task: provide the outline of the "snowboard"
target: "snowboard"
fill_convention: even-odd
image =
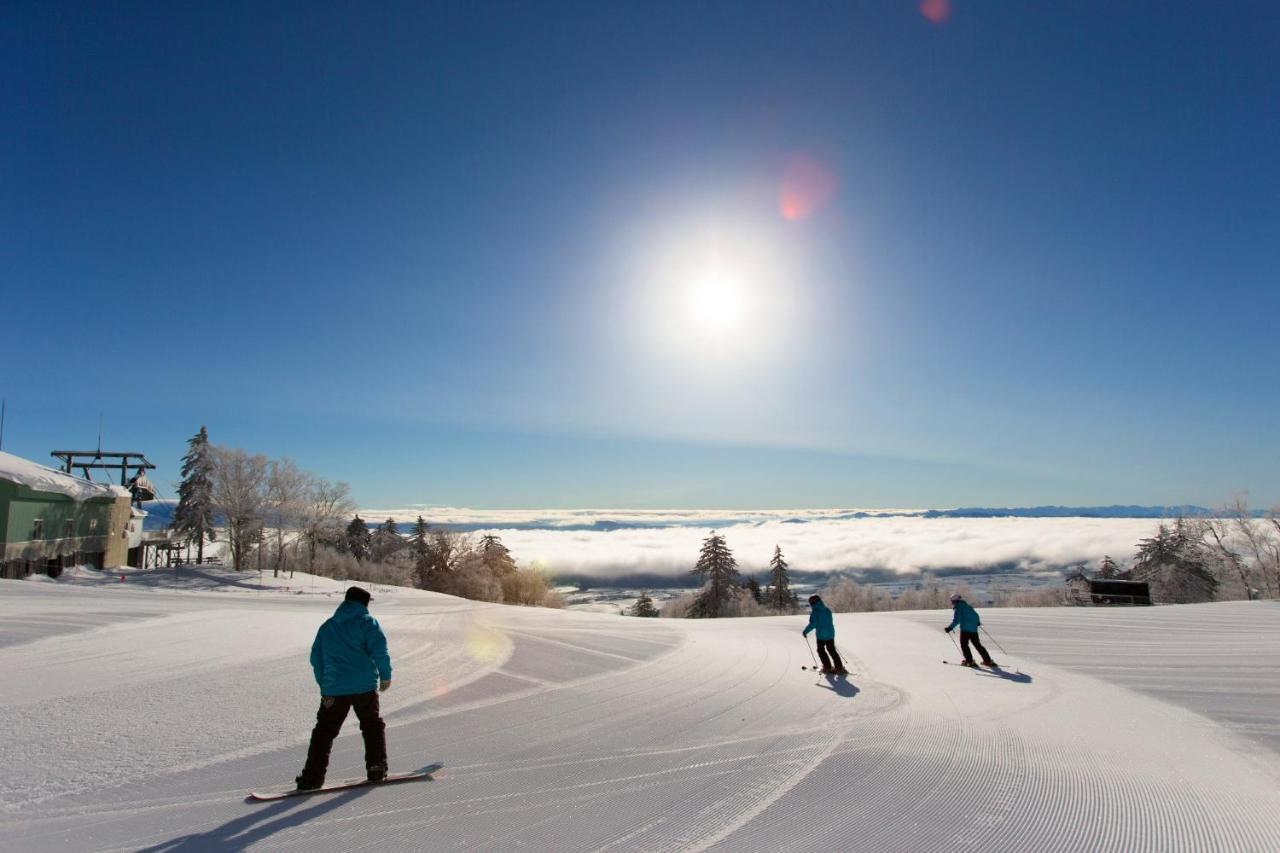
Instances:
[[[374,782],[364,778],[351,779],[328,784],[318,788],[307,790],[288,789],[271,792],[250,792],[249,798],[256,801],[273,801],[293,797],[327,793],[362,788],[434,779],[432,774],[444,767],[443,763],[434,763],[422,769],[411,773],[389,774],[382,780]]]

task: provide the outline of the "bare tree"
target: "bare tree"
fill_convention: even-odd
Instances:
[[[273,575],[278,577],[284,560],[286,533],[297,528],[301,523],[304,516],[304,503],[307,486],[307,475],[288,457],[269,463],[265,485],[265,526],[273,530],[275,545]]]
[[[234,569],[241,570],[245,557],[257,541],[262,527],[266,499],[264,487],[268,468],[268,459],[260,454],[250,455],[241,448],[214,447],[213,490],[214,510],[222,516],[227,527]]]
[[[335,541],[341,529],[342,520],[354,511],[355,506],[349,495],[349,485],[344,482],[331,482],[310,473],[306,478],[303,501],[303,534],[308,544],[308,571],[314,572],[318,544],[324,542]]]

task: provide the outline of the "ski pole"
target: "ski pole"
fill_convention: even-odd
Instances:
[[[1006,658],[1010,657],[1008,654],[994,637],[992,637],[985,627],[981,627],[982,632],[997,646]]]
[[[813,669],[817,670],[820,668],[811,643],[809,642],[807,634],[805,636],[806,647],[810,652],[814,665]],[[805,667],[801,668],[805,670]]]

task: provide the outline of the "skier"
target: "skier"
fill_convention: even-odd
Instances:
[[[831,610],[824,604],[820,596],[815,594],[810,596],[808,600],[811,607],[810,621],[802,633],[807,638],[809,631],[816,631],[817,643],[817,652],[821,660],[823,674],[848,675],[834,644],[835,632],[834,623]]]
[[[953,608],[953,619],[950,625],[944,629],[949,634],[957,625],[961,628],[960,641],[964,660],[962,665],[974,668],[979,668],[973,659],[970,643],[976,648],[982,657],[983,665],[991,667],[997,666],[979,639],[980,618],[976,610],[965,601],[960,594],[956,593],[949,598]]]
[[[387,774],[385,725],[379,714],[379,693],[390,688],[392,673],[386,638],[379,624],[367,611],[371,596],[367,590],[353,586],[346,591],[345,600],[318,631],[311,650],[310,661],[322,695],[304,769],[296,779],[298,790],[312,790],[323,786],[331,747],[350,709],[355,708],[364,742],[367,779],[380,782]]]

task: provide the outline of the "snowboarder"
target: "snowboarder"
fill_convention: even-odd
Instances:
[[[310,661],[322,695],[304,769],[296,781],[298,790],[312,790],[323,786],[331,747],[350,709],[355,708],[364,742],[367,779],[380,782],[387,774],[385,725],[379,714],[379,692],[387,690],[391,684],[392,671],[385,634],[368,611],[371,593],[354,585],[346,591],[345,600],[318,631],[311,650]]]
[[[956,593],[949,598],[953,608],[953,619],[950,625],[944,629],[948,634],[958,625],[960,629],[960,640],[964,661],[962,665],[977,669],[970,647],[970,643],[977,649],[983,660],[983,665],[991,667],[997,666],[979,639],[980,618],[976,610],[965,601],[960,594]]]
[[[821,660],[823,674],[848,675],[834,644],[835,632],[834,623],[831,610],[824,604],[820,596],[815,594],[810,596],[808,600],[811,607],[810,620],[803,632],[806,639],[810,631],[816,631],[817,643],[817,652]]]

